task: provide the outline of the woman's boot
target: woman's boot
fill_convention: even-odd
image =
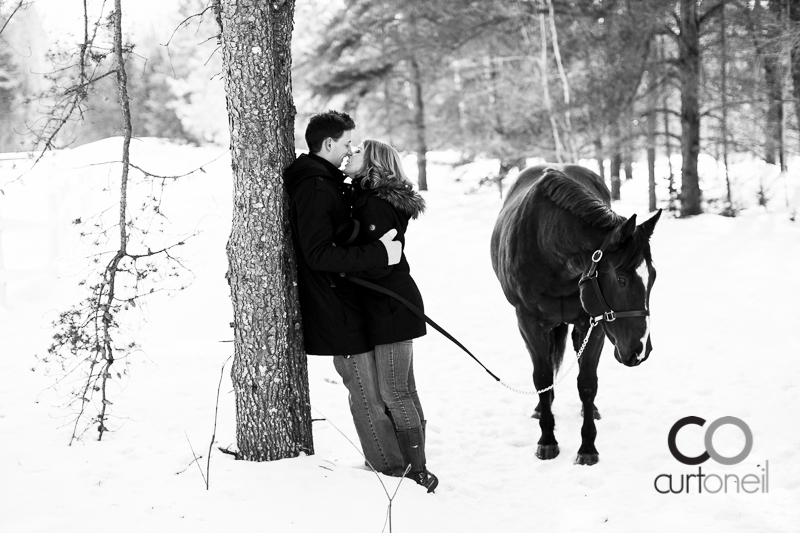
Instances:
[[[428,493],[432,493],[438,485],[438,478],[426,469],[426,463],[423,432],[421,427],[397,432],[397,440],[406,465],[411,465],[410,471],[405,476],[426,488]]]

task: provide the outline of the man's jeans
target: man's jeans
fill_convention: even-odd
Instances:
[[[403,431],[420,427],[424,416],[416,388],[413,370],[413,346],[411,340],[390,344],[375,346],[375,356],[380,394],[383,401],[389,409],[397,431]]]
[[[334,366],[349,391],[350,409],[365,458],[376,471],[391,475],[403,475],[404,463],[399,447],[392,422],[386,413],[386,408],[379,391],[375,354],[374,350],[365,353],[348,356],[334,356]]]

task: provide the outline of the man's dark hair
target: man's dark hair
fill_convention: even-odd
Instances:
[[[317,114],[311,117],[305,133],[305,140],[311,153],[316,153],[321,151],[323,141],[327,138],[340,139],[344,132],[355,129],[355,123],[348,114],[333,110]]]

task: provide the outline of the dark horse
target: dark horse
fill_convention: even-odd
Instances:
[[[572,339],[576,353],[590,329],[591,335],[579,362],[578,386],[583,415],[582,442],[574,463],[589,465],[597,463],[599,456],[595,445],[596,429],[594,420],[601,418],[594,404],[598,388],[597,367],[606,334],[614,345],[616,360],[627,366],[637,366],[649,357],[652,347],[649,332],[649,297],[656,275],[651,258],[649,241],[661,211],[637,227],[635,214],[629,220],[610,210],[610,194],[602,179],[592,171],[579,166],[549,164],[524,169],[509,192],[494,228],[491,243],[492,264],[507,299],[515,307],[519,328],[533,362],[533,382],[538,391],[550,386],[564,356],[568,324],[573,324]],[[541,431],[536,454],[539,459],[554,459],[559,453],[552,407],[554,392],[541,393],[534,417],[539,418]],[[601,324],[601,328],[590,328],[590,323]]]

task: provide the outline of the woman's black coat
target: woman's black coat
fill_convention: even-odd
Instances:
[[[353,284],[343,278],[347,274],[388,265],[387,249],[378,241],[371,241],[360,246],[335,246],[336,232],[350,221],[349,187],[344,184],[345,176],[329,162],[312,154],[303,154],[284,172],[284,183],[290,198],[290,220],[298,270],[298,285],[306,353],[318,355],[350,355],[369,351],[375,345],[368,340],[363,310]]]
[[[364,189],[358,180],[354,184],[353,218],[358,222],[358,233],[354,245],[365,245],[374,242],[393,227],[398,232],[395,240],[401,241],[405,249],[405,234],[410,218],[415,218],[424,211],[425,203],[420,195],[409,188],[387,186],[376,189]],[[374,345],[395,343],[423,336],[426,332],[425,322],[394,298],[358,285],[358,293],[365,312],[368,340]],[[411,276],[408,262],[404,253],[397,265],[368,270],[357,275],[362,278],[395,292],[423,310],[423,301],[419,290]]]

